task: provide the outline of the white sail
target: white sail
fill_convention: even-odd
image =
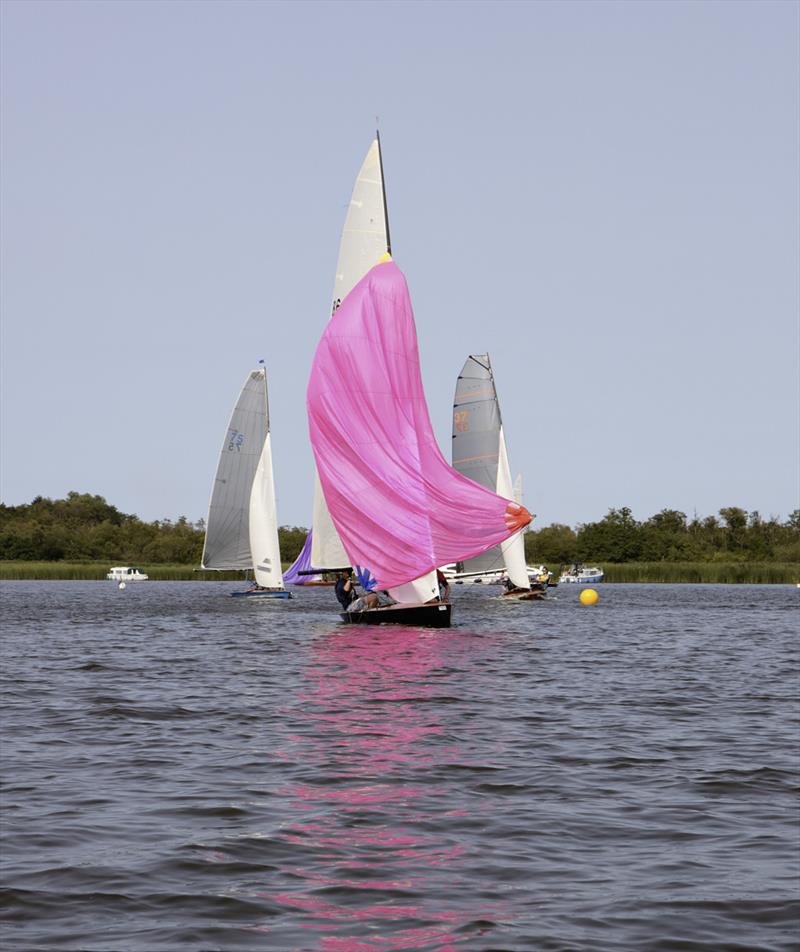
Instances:
[[[516,478],[513,489],[514,493],[514,501],[521,505],[523,501],[522,478],[521,472]]]
[[[372,143],[356,179],[343,228],[335,276],[331,314],[336,310],[346,295],[389,249],[379,142],[377,137]],[[315,473],[311,566],[324,570],[344,567],[350,563],[327,508],[318,477]]]
[[[332,314],[348,293],[390,248],[385,203],[385,194],[379,141],[377,137],[373,141],[356,179],[343,228],[335,276],[332,309]]]
[[[258,585],[267,588],[283,588],[283,584],[277,524],[277,516],[273,472],[270,435],[268,431],[254,479],[249,499],[249,541],[255,580]]]
[[[526,566],[523,531],[521,530],[501,544],[506,571],[512,583],[518,588],[530,589],[530,582]],[[501,423],[499,435],[498,470],[496,492],[500,495],[510,499],[515,499],[515,488],[511,478],[503,427]]]
[[[262,368],[248,375],[230,420],[221,451],[210,502],[201,564],[203,568],[216,570],[251,569],[252,563],[249,535],[249,504],[251,489],[262,452],[267,427],[265,373]]]
[[[380,259],[391,251],[379,139],[375,137],[356,178],[342,233],[336,270],[331,313],[335,311],[349,292]],[[317,475],[315,482],[311,563],[313,568],[331,569],[351,564],[329,514]],[[422,578],[408,583],[390,594],[399,602],[408,603],[424,602],[439,596],[435,570]]]
[[[351,565],[349,557],[345,551],[329,512],[315,466],[315,482],[311,555],[311,566],[316,569],[327,570],[345,567]]]

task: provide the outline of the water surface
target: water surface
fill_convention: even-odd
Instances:
[[[3,617],[2,823],[3,949],[141,952],[271,950],[386,952],[390,950],[659,950],[796,950],[798,917],[797,589],[787,586],[605,585],[596,608],[580,607],[577,588],[561,587],[547,603],[499,603],[480,586],[454,588],[454,627],[449,630],[340,626],[331,589],[301,590],[290,603],[229,599],[234,583],[140,583],[121,590],[102,582],[1,582]]]

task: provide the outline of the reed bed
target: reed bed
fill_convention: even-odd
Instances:
[[[652,563],[602,563],[606,582],[677,583],[737,583],[760,584],[794,584],[800,581],[800,563],[721,563],[656,562]],[[104,580],[110,568],[108,562],[64,562],[0,561],[0,580]],[[214,572],[196,569],[192,566],[173,564],[138,564],[139,568],[153,581],[234,581],[243,579],[244,572]],[[560,567],[550,566],[557,575]]]
[[[64,562],[0,561],[0,580],[104,580],[111,567],[108,562]],[[230,581],[241,580],[244,576],[244,572],[230,571],[222,572],[199,570],[192,566],[172,564],[138,564],[137,567],[154,581]]]
[[[750,562],[734,563],[712,562],[702,563],[680,562],[657,562],[653,563],[623,563],[615,564],[603,563],[606,582],[676,583],[777,584],[795,583],[800,581],[800,563],[758,563]]]

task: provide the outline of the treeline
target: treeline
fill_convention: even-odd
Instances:
[[[738,562],[781,563],[800,562],[800,510],[795,510],[784,523],[773,517],[765,519],[756,511],[749,512],[737,507],[721,508],[717,516],[687,518],[683,512],[665,509],[642,522],[635,520],[629,508],[611,509],[602,520],[573,528],[557,524],[528,532],[524,540],[528,564],[560,565],[577,562],[617,563],[683,563]]]
[[[37,497],[29,504],[17,506],[0,505],[0,560],[29,561],[105,561],[116,564],[161,564],[200,565],[205,533],[204,520],[192,524],[183,516],[174,522],[167,520],[144,522],[136,516],[122,513],[100,496],[70,492],[66,499],[56,500]],[[305,540],[307,529],[282,526],[279,533],[282,560],[290,562],[296,558]]]
[[[736,507],[721,508],[717,516],[687,518],[681,511],[666,509],[644,521],[636,521],[628,508],[611,509],[602,520],[573,527],[557,524],[527,532],[524,540],[528,564],[543,563],[552,567],[579,561],[603,563],[800,563],[800,509],[793,512],[784,522]],[[185,517],[148,523],[119,511],[100,496],[71,492],[62,501],[36,497],[30,505],[0,506],[0,561],[106,561],[110,564],[163,564],[199,566],[204,540],[204,522],[190,523]],[[291,563],[301,551],[308,529],[285,526],[278,529],[282,562]]]

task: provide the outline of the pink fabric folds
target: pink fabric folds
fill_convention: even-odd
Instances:
[[[368,567],[383,589],[416,579],[435,567],[472,557],[505,540],[532,519],[525,509],[457,473],[447,463],[436,444],[423,391],[414,318],[405,277],[392,261],[376,265],[349,293],[328,324],[316,351],[307,392],[310,437],[323,490],[331,515],[352,564]]]

